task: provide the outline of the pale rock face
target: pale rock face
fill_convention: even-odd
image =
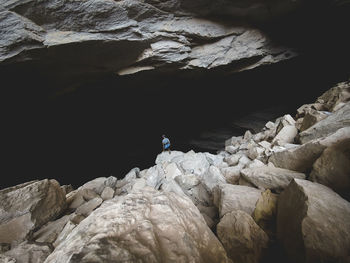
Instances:
[[[107,186],[107,188],[106,186],[101,194],[101,197],[104,201],[113,198],[114,194],[114,190],[110,187]]]
[[[35,263],[44,262],[45,260],[52,251],[48,245],[46,244],[40,244],[27,242],[23,242],[11,250],[5,253],[5,255],[14,258],[16,263]]]
[[[225,151],[231,154],[235,154],[238,150],[238,148],[239,147],[230,145],[225,147]]]
[[[227,182],[228,183],[233,184],[237,184],[239,180],[240,176],[240,172],[243,168],[243,165],[240,164],[238,165],[225,168],[222,168],[221,171]]]
[[[342,128],[337,131],[329,136],[324,138],[313,140],[305,144],[278,152],[273,153],[269,160],[271,162],[277,167],[283,168],[295,171],[302,172],[306,172],[311,170],[313,164],[318,158],[322,153],[324,149],[337,143],[342,140],[350,138],[350,127],[345,127],[347,128]]]
[[[228,157],[225,158],[225,160],[228,164],[230,166],[234,166],[238,164],[239,160],[242,156],[244,154],[238,153],[234,154],[233,154]]]
[[[184,155],[184,153],[179,151],[171,151],[170,155],[168,152],[163,152],[157,155],[156,159],[155,164],[159,164],[167,162],[171,162],[174,157],[176,157]]]
[[[262,167],[266,166],[265,163],[264,163],[261,161],[257,159],[254,160],[250,163],[248,164],[247,168],[253,168]]]
[[[64,193],[59,184],[56,180],[51,180],[45,179],[45,180],[34,182],[27,185],[25,184],[18,188],[15,187],[13,191],[9,191],[6,189],[0,190],[0,243],[18,243],[26,239],[27,236],[35,229],[54,219],[63,212],[66,207],[66,201]]]
[[[103,199],[99,197],[97,197],[85,203],[76,209],[75,213],[79,215],[87,216],[95,209],[99,206],[100,206],[103,201]]]
[[[6,256],[2,254],[0,254],[0,262],[5,263],[16,263],[16,259],[12,257]]]
[[[329,188],[319,184],[304,180],[294,179],[285,191],[279,196],[277,214],[277,235],[292,262],[306,262],[310,263],[323,262],[348,262],[349,257],[350,237],[350,203],[343,199]]]
[[[326,118],[320,121],[311,127],[304,131],[300,133],[300,140],[302,144],[304,144],[312,140],[327,136],[337,131],[338,129],[350,126],[350,102],[347,102],[343,107],[336,111]]]
[[[204,173],[202,178],[201,181],[204,186],[208,192],[212,192],[212,189],[216,186],[220,184],[226,184],[226,182],[225,178],[221,173],[221,172],[218,168],[214,166],[210,166],[208,170]]]
[[[31,238],[37,242],[46,243],[53,243],[56,239],[58,235],[59,235],[66,224],[74,215],[75,214],[69,214],[71,215],[66,215],[54,221],[49,222],[49,223],[42,227],[37,231],[33,234],[33,238]]]
[[[275,145],[283,145],[287,143],[293,143],[296,136],[297,136],[298,132],[297,128],[293,125],[289,125],[285,126],[281,129],[273,140],[272,143]]]
[[[234,262],[241,263],[258,263],[262,259],[264,251],[268,246],[269,239],[265,232],[256,224],[250,215],[243,211],[237,210],[238,211],[233,211],[226,214],[221,218],[220,222],[217,226],[217,231],[218,237],[226,250],[228,255]]]
[[[251,216],[255,208],[257,202],[260,196],[262,191],[258,189],[250,187],[238,185],[224,184],[226,185],[220,185],[216,187],[213,191],[214,197],[214,204],[218,207],[219,211],[220,218],[224,216],[227,213],[237,210],[241,210],[246,212]]]
[[[350,83],[348,80],[347,82],[343,82],[339,83],[334,87],[327,91],[318,98],[317,101],[319,101],[323,104],[327,111],[333,112],[339,109],[343,106],[350,100]]]
[[[241,170],[241,176],[247,181],[252,184],[256,187],[262,190],[269,189],[275,192],[279,193],[286,188],[293,178],[305,179],[305,174],[285,169],[269,167],[265,166],[265,167],[248,168]]]
[[[343,140],[332,146],[325,149],[319,158],[315,162],[313,165],[313,168],[310,175],[310,180],[327,186],[339,194],[345,199],[350,200],[350,139],[346,139],[348,140]]]
[[[46,260],[45,263],[94,262],[133,262],[137,261],[146,262],[230,262],[221,244],[210,230],[199,211],[188,198],[172,193],[156,191],[148,187],[139,192],[135,192],[105,202],[87,218],[80,223],[54,251]]]

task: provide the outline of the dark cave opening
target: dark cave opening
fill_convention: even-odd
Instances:
[[[287,113],[293,116],[300,105],[313,102],[321,93],[336,83],[347,79],[348,71],[339,65],[315,63],[314,57],[303,56],[281,63],[231,75],[209,74],[198,76],[187,74],[141,74],[122,77],[111,75],[97,80],[62,95],[51,97],[39,96],[34,85],[25,78],[15,80],[7,88],[13,87],[15,91],[5,95],[5,116],[2,127],[5,132],[4,140],[2,173],[6,180],[2,182],[1,188],[35,179],[55,178],[62,184],[71,184],[76,187],[97,177],[112,175],[121,178],[132,168],[137,167],[144,169],[153,165],[157,154],[161,152],[161,135],[165,134],[172,140],[173,150],[187,151],[191,150],[215,152],[224,146],[224,139],[244,133],[245,129],[237,125],[237,120],[246,119],[248,123],[256,122],[256,126]]]

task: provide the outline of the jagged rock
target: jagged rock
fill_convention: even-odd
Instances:
[[[15,263],[17,262],[15,258],[3,255],[4,254],[0,254],[0,262],[3,263]]]
[[[67,237],[77,225],[78,224],[74,224],[72,221],[68,221],[60,233],[57,237],[53,245],[55,248],[61,243],[66,240]]]
[[[72,209],[76,209],[87,201],[89,201],[99,196],[94,190],[87,188],[79,188],[79,189],[75,191],[73,196],[70,197],[70,203],[69,208]]]
[[[296,136],[297,136],[298,132],[297,128],[293,125],[289,125],[285,126],[281,129],[273,140],[272,143],[275,145],[283,145],[287,143],[293,143]]]
[[[103,191],[101,195],[101,198],[104,200],[109,200],[109,199],[113,198],[114,194],[114,190],[111,187],[107,186],[106,186]]]
[[[255,209],[252,217],[257,224],[271,237],[273,237],[276,231],[276,225],[277,205],[278,195],[274,194],[268,189],[262,193],[256,204],[256,208]]]
[[[277,235],[292,262],[348,262],[349,258],[350,236],[350,203],[343,199],[329,188],[319,184],[304,180],[294,179],[285,191],[279,196],[277,214]]]
[[[228,183],[233,184],[237,184],[239,180],[240,176],[240,172],[243,168],[243,165],[239,164],[238,165],[225,168],[222,168],[221,171],[227,182]]]
[[[221,173],[219,169],[215,166],[210,166],[208,170],[204,173],[202,178],[201,181],[203,185],[206,189],[208,192],[212,192],[212,189],[216,186],[220,184],[226,184],[226,182],[225,178]]]
[[[350,126],[350,101],[341,108],[326,118],[320,121],[311,127],[304,131],[299,134],[301,143],[304,144],[312,140],[327,136],[335,132],[341,128]]]
[[[218,154],[216,155],[206,152],[204,153],[206,157],[209,164],[215,166],[219,168],[227,167],[228,166],[226,162],[224,161],[225,157],[221,155]]]
[[[295,126],[295,121],[291,115],[287,114],[282,117],[276,119],[275,123],[276,127],[276,129],[275,131],[277,135],[284,127],[289,126]]]
[[[61,188],[63,191],[65,195],[66,195],[74,190],[73,186],[71,185],[64,185],[62,186],[61,187]]]
[[[93,212],[90,216],[80,223],[46,260],[45,263],[92,262],[130,262],[140,260],[147,262],[172,262],[176,261],[193,262],[229,262],[224,249],[213,233],[211,232],[199,211],[188,198],[174,193],[156,191],[149,186],[140,191],[106,201],[101,207]]]
[[[5,256],[8,256],[14,258],[16,263],[37,263],[44,262],[45,260],[52,251],[50,247],[46,244],[32,243],[28,242],[24,242],[9,251],[5,253]]]
[[[42,227],[37,231],[33,234],[33,238],[31,238],[37,242],[46,243],[53,243],[57,238],[68,221],[72,218],[73,218],[74,214],[69,214],[71,215],[66,215],[54,221],[49,222],[49,223]]]
[[[313,164],[322,153],[324,149],[335,144],[340,141],[346,139],[350,138],[350,127],[346,127],[338,130],[334,133],[327,137],[314,140],[302,145],[293,148],[278,152],[273,153],[269,160],[271,162],[277,167],[283,168],[295,171],[302,172],[307,172],[311,170]]]
[[[104,182],[104,184],[106,187],[110,187],[113,191],[115,189],[117,182],[117,178],[113,176],[108,177]],[[136,177],[138,177],[137,175],[139,174],[140,170],[139,168],[135,168],[130,171],[130,172],[134,172],[136,173]]]
[[[239,146],[243,141],[243,136],[236,136],[232,137],[229,139],[225,141],[225,146]]]
[[[264,165],[266,164],[261,161],[257,159],[254,160],[246,166],[248,167],[246,168],[254,168],[266,166]]]
[[[234,262],[241,263],[258,263],[262,259],[264,251],[268,246],[268,237],[265,233],[254,221],[250,215],[243,211],[237,210],[238,211],[233,211],[226,214],[221,218],[220,222],[217,226],[217,234],[219,239],[222,243],[228,255]]]
[[[300,129],[301,132],[309,128],[318,122],[324,119],[330,115],[324,112],[311,109],[311,110],[306,113],[301,124]]]
[[[265,150],[263,147],[252,147],[248,149],[247,157],[248,156],[251,160],[253,160],[261,156],[261,154],[263,154]]]
[[[199,176],[192,174],[187,174],[183,175],[180,175],[175,178],[175,180],[184,191],[189,190],[194,187],[200,184],[201,182],[199,178]]]
[[[21,188],[15,188],[15,190],[11,191],[4,189],[0,191],[0,243],[18,243],[26,239],[30,235],[33,230],[41,226],[60,215],[66,207],[66,202],[64,193],[59,184],[56,180],[51,180],[45,179],[45,180],[34,182],[28,185],[24,184]]]
[[[173,158],[184,155],[184,153],[179,151],[171,151],[169,155],[169,152],[162,152],[162,153],[157,155],[156,159],[155,164],[159,164],[167,162],[171,162]]]
[[[214,197],[214,203],[217,208],[218,206],[220,218],[224,216],[227,213],[237,210],[241,210],[246,212],[250,215],[252,214],[255,208],[257,200],[258,200],[261,194],[261,190],[255,188],[244,186],[239,185],[223,184],[225,185],[220,185],[216,187],[213,191]]]
[[[77,189],[79,191],[85,189],[93,190],[93,191],[99,195],[101,194],[105,186],[104,183],[105,182],[107,178],[105,177],[100,177],[86,183],[82,186]]]
[[[325,185],[329,187],[339,194],[344,198],[350,201],[350,139],[346,139],[341,141],[334,145],[325,149],[319,158],[314,162],[312,171],[310,175],[310,180]]]
[[[263,190],[268,189],[278,193],[282,192],[286,188],[293,178],[305,179],[305,174],[285,169],[279,168],[275,168],[266,166],[264,167],[248,168],[241,170],[241,176],[247,181],[256,187]]]
[[[142,179],[143,177],[146,181],[146,184],[149,186],[153,187],[155,189],[159,189],[165,177],[165,173],[162,167],[162,163],[158,163],[157,165],[152,167],[141,173]],[[117,187],[119,187],[119,183],[118,181]]]
[[[339,83],[334,87],[330,89],[320,96],[317,100],[319,102],[323,104],[327,111],[333,112],[341,108],[344,104],[350,100],[350,83],[348,80],[347,82],[343,82]]]
[[[234,146],[230,145],[225,147],[225,151],[226,151],[231,154],[235,154],[238,150],[239,147],[238,146]]]
[[[233,154],[225,158],[225,160],[228,164],[230,166],[234,166],[238,164],[239,160],[242,156],[244,154],[240,153],[235,153],[237,154]]]
[[[95,198],[85,203],[76,209],[75,213],[79,215],[87,216],[95,209],[99,206],[100,206],[103,201],[102,198],[98,197]]]

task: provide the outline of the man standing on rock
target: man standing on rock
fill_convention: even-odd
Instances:
[[[168,138],[167,139],[165,135],[162,135],[163,141],[162,139],[163,151],[167,150],[169,153],[169,154],[171,153],[170,146],[170,140]]]

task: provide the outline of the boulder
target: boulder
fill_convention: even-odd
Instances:
[[[273,140],[272,143],[275,145],[283,145],[287,143],[293,143],[296,136],[297,136],[298,132],[297,128],[293,125],[289,125],[285,126],[281,129]]]
[[[59,184],[56,180],[51,180],[45,179],[45,180],[34,182],[11,191],[4,189],[0,191],[0,243],[18,243],[26,239],[31,233],[35,229],[54,219],[62,213],[66,207],[66,201],[64,193]]]
[[[350,139],[346,139],[341,141],[334,145],[325,149],[319,158],[315,162],[313,165],[313,168],[310,174],[310,180],[328,186],[344,198],[350,201]]]
[[[238,153],[234,154],[233,154],[225,158],[225,160],[229,166],[234,166],[238,164],[239,160],[242,156],[244,154]]]
[[[345,81],[347,82],[343,82],[336,84],[337,85],[328,90],[320,96],[317,100],[318,102],[322,103],[327,111],[333,112],[341,108],[344,104],[350,100],[350,81]]]
[[[286,188],[293,178],[305,179],[305,174],[285,169],[265,166],[264,167],[248,168],[242,170],[241,175],[244,179],[256,187],[263,190],[268,189],[273,190],[271,191],[279,193]]]
[[[306,262],[310,263],[327,262],[348,262],[350,254],[349,252],[350,242],[350,203],[343,199],[337,194],[327,187],[319,184],[304,180],[294,179],[286,189],[279,197],[278,201],[277,218],[277,237],[281,242],[291,262]]]
[[[295,171],[302,172],[309,172],[311,169],[313,164],[320,156],[325,149],[330,146],[335,144],[340,141],[345,139],[350,138],[350,127],[346,127],[338,130],[334,133],[327,137],[314,140],[302,145],[288,149],[278,152],[274,152],[269,159],[269,162],[271,162],[277,167],[283,168]]]
[[[57,237],[57,238],[53,244],[53,245],[55,248],[61,243],[65,241],[67,237],[77,225],[73,222],[72,221],[68,221],[60,233]]]
[[[103,199],[99,197],[97,197],[85,203],[76,209],[75,213],[79,215],[87,216],[95,209],[99,206],[100,206],[103,201]]]
[[[102,206],[80,223],[54,251],[46,260],[45,263],[96,262],[133,262],[137,261],[154,262],[229,262],[224,249],[221,244],[209,228],[198,210],[189,198],[170,192],[161,192],[147,187],[138,192],[134,192],[104,202]]]
[[[98,177],[100,178],[95,178],[95,179],[90,181],[86,183],[80,187],[79,186],[78,191],[80,190],[87,189],[92,190],[99,195],[101,194],[105,186],[104,183],[105,182],[107,178],[105,177]]]
[[[220,218],[224,216],[226,213],[237,210],[241,210],[246,212],[251,216],[256,206],[256,203],[260,197],[262,191],[258,189],[250,187],[238,185],[224,184],[225,185],[220,185],[216,187],[213,191],[214,197],[214,204],[218,207],[219,211]]]
[[[11,257],[1,254],[0,255],[0,262],[3,263],[15,263],[17,262],[15,258]]]
[[[257,224],[261,228],[273,239],[276,231],[276,223],[277,209],[277,205],[278,195],[274,194],[268,189],[262,193],[258,200],[252,217]]]
[[[239,165],[241,164],[238,165],[225,168],[222,168],[221,171],[223,175],[224,176],[227,183],[233,184],[237,184],[239,180],[240,176],[240,172],[243,168],[243,165]]]
[[[58,235],[59,235],[66,224],[74,215],[75,214],[69,214],[71,215],[66,215],[54,221],[51,221],[34,233],[32,239],[36,241],[36,242],[47,243],[53,243],[56,239]]]
[[[318,122],[324,119],[330,115],[322,111],[319,111],[311,109],[308,113],[306,113],[301,124],[300,129],[301,132],[309,128]]]
[[[269,239],[265,232],[256,224],[250,215],[243,211],[238,210],[227,213],[223,216],[217,226],[217,234],[219,239],[223,245],[228,255],[232,260],[233,262],[240,263],[256,263],[261,262],[262,259],[268,244]]]
[[[52,251],[50,247],[46,244],[24,242],[9,251],[5,253],[5,256],[8,256],[14,258],[16,263],[39,263],[44,262],[47,257],[51,254]]]
[[[169,155],[169,152],[163,152],[157,155],[156,159],[155,164],[159,164],[167,162],[171,162],[174,157],[176,157],[184,155],[184,153],[180,151],[171,151]]]
[[[101,198],[104,200],[108,200],[112,198],[113,198],[114,194],[114,190],[110,187],[108,186],[106,187],[105,187],[101,195]]]
[[[201,179],[201,182],[208,192],[212,192],[212,189],[216,186],[220,184],[226,184],[226,182],[225,178],[221,173],[220,169],[212,165],[209,168],[203,175]]]
[[[327,136],[333,133],[342,128],[350,126],[350,102],[347,102],[343,107],[336,111],[326,118],[320,121],[311,127],[304,131],[299,134],[301,143],[304,144],[312,140]]]

